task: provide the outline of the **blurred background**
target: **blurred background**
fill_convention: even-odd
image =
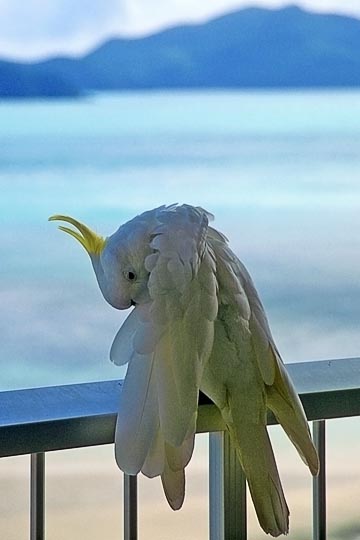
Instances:
[[[87,255],[72,239],[60,233],[46,218],[55,213],[70,214],[105,236],[136,214],[162,204],[178,202],[200,205],[216,215],[215,226],[227,235],[233,249],[250,271],[266,308],[276,342],[286,362],[359,356],[360,345],[359,231],[360,227],[360,4],[356,1],[305,0],[290,6],[280,1],[211,0],[205,3],[170,0],[165,4],[155,0],[67,1],[3,0],[0,4],[0,339],[1,390],[124,377],[124,371],[111,365],[107,357],[111,342],[126,313],[114,311],[101,297]],[[48,461],[48,532],[51,539],[107,536],[109,540],[121,537],[121,476],[113,462],[112,447],[49,454]],[[207,535],[207,436],[199,436],[194,458],[188,469],[188,493],[183,510],[175,515],[167,507],[157,480],[140,482],[140,539],[205,539]],[[360,450],[359,419],[328,422],[329,530],[332,538],[360,539],[359,508]],[[10,540],[27,537],[28,458],[12,458],[0,460],[0,535]],[[306,538],[311,528],[311,498],[309,474],[277,428],[271,429],[291,513],[291,539]],[[250,507],[251,540],[263,538]]]

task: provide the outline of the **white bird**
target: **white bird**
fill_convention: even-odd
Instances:
[[[230,249],[226,237],[208,225],[213,215],[198,207],[173,205],[160,207],[142,214],[121,226],[113,235],[104,239],[73,218],[57,215],[49,219],[71,223],[78,231],[60,225],[60,229],[74,236],[88,252],[103,296],[114,308],[123,309],[135,306],[115,337],[110,353],[111,360],[118,365],[129,364],[122,391],[115,436],[115,455],[118,466],[127,474],[135,475],[141,471],[148,477],[161,476],[165,494],[171,507],[178,510],[183,504],[185,490],[185,468],[192,456],[196,426],[199,390],[205,393],[219,409],[246,476],[260,525],[266,533],[276,536],[288,533],[289,515],[266,425],[267,409],[271,409],[314,476],[319,472],[318,455],[313,445],[304,411],[274,342],[263,307],[248,272]]]

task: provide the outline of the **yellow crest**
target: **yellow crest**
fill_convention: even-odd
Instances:
[[[71,224],[79,230],[77,231],[65,226],[59,226],[59,229],[69,234],[79,241],[84,248],[85,248],[89,255],[100,255],[104,247],[105,243],[105,239],[101,236],[98,235],[86,226],[73,218],[68,216],[60,215],[54,215],[49,218],[49,221],[63,221]]]

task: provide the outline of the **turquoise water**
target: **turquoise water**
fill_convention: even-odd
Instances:
[[[164,203],[185,202],[203,206],[216,215],[215,225],[227,235],[232,246],[252,274],[267,309],[274,335],[286,361],[355,356],[360,352],[360,238],[360,92],[224,92],[105,94],[79,101],[0,102],[0,337],[1,389],[120,377],[123,373],[109,364],[108,351],[113,337],[124,316],[106,304],[99,293],[87,256],[75,242],[46,220],[53,213],[71,214],[107,236],[122,222],[147,209]]]

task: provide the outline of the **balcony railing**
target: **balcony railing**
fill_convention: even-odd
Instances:
[[[102,382],[10,391],[0,393],[0,457],[31,454],[30,497],[30,540],[45,540],[45,453],[51,451],[107,444],[113,442],[119,396],[122,385],[121,381]],[[302,400],[308,419],[313,421],[314,440],[319,452],[322,473],[313,482],[313,540],[326,540],[326,475],[325,452],[325,423],[327,419],[347,417],[360,415],[360,358],[299,363],[287,365],[288,369]],[[221,418],[217,410],[205,397],[201,395],[197,428],[198,432],[209,432],[209,470],[210,540],[245,540],[247,536],[245,480],[228,437],[224,432]],[[137,478],[124,476],[124,540],[137,540]],[[276,423],[273,416],[269,413],[268,424]]]

